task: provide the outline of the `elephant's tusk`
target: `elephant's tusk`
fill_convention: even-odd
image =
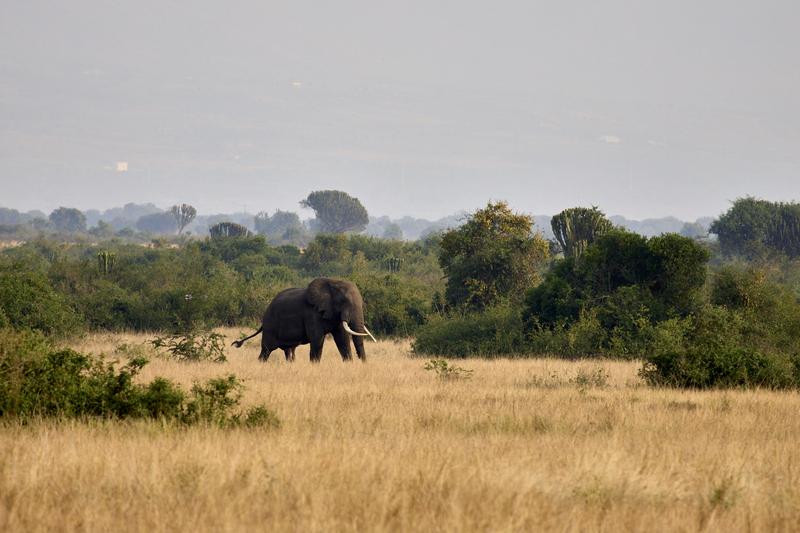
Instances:
[[[344,330],[352,335],[361,336],[368,336],[368,334],[366,333],[360,333],[356,332],[351,329],[346,321],[343,321],[342,323]]]
[[[364,326],[363,326],[365,330],[370,337],[373,341],[373,342],[377,342],[377,340],[375,338],[367,328],[365,324]]]

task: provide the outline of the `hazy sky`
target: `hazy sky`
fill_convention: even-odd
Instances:
[[[359,197],[373,215],[438,217],[500,198],[529,213],[552,213],[574,205],[598,205],[608,213],[640,218],[672,214],[685,219],[718,214],[736,197],[751,194],[777,200],[800,199],[800,2],[769,0],[419,1],[230,1],[71,1],[1,0],[0,15],[0,206],[49,210],[60,205],[104,208],[129,202],[192,203],[202,212],[291,209],[311,190],[336,187]],[[117,161],[128,162],[128,172],[116,172]]]

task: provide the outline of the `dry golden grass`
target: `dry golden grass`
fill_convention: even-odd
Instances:
[[[800,519],[800,394],[762,391],[694,392],[649,389],[639,382],[636,363],[539,360],[472,360],[456,363],[475,372],[471,380],[442,382],[423,368],[425,360],[408,357],[408,343],[384,342],[371,346],[369,363],[343,364],[329,341],[321,365],[310,365],[307,346],[298,349],[298,362],[288,365],[277,351],[266,365],[257,362],[258,340],[239,350],[230,349],[228,364],[183,364],[156,359],[145,370],[144,380],[160,374],[184,383],[232,372],[246,380],[246,403],[265,402],[284,423],[279,430],[163,427],[155,423],[48,423],[0,428],[0,530],[38,530],[235,531],[251,529],[301,531],[423,530],[430,531],[604,530],[608,531],[797,530]],[[109,353],[120,342],[142,342],[144,336],[98,335],[86,339],[78,348]],[[607,386],[596,387],[574,382],[579,372],[589,376],[600,367],[608,374]]]

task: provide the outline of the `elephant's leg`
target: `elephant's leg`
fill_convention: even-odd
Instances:
[[[294,347],[287,347],[282,349],[284,350],[285,358],[287,362],[293,362],[294,360]]]
[[[311,344],[310,351],[310,361],[313,363],[318,363],[321,359],[324,344],[325,334],[312,338],[310,344]]]
[[[355,336],[357,337],[353,337],[353,343],[355,346],[356,352],[359,358],[362,362],[366,361],[366,355],[364,347],[364,337]]]
[[[352,351],[350,346],[350,342],[351,336],[342,330],[337,330],[333,332],[334,340],[342,358],[344,361],[348,361],[352,359]]]
[[[259,357],[259,361],[266,362],[272,352],[277,347],[270,343],[266,336],[262,336],[262,344],[261,351]]]
[[[262,346],[262,349],[258,359],[262,362],[267,362],[268,360],[270,355],[274,349],[273,348],[265,347]]]
[[[290,358],[291,362],[294,362],[295,360],[295,354],[296,346],[294,346],[290,348]]]

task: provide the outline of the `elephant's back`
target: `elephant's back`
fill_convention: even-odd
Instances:
[[[307,343],[305,323],[304,321],[308,305],[306,301],[306,289],[292,288],[278,293],[267,308],[264,315],[263,326],[264,333],[269,342],[273,342],[277,347],[288,346],[294,346]]]
[[[305,294],[306,290],[301,288],[289,288],[278,293],[269,304],[265,312],[265,319],[273,317],[278,313],[284,314],[288,310],[298,310],[306,306],[306,299]]]

